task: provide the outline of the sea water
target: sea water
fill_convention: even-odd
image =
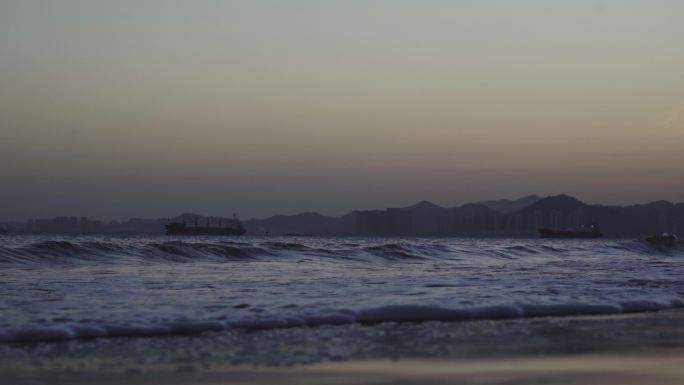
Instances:
[[[339,324],[440,320],[445,321],[648,311],[684,306],[684,249],[658,249],[640,240],[610,239],[586,240],[423,238],[285,237],[54,236],[1,235],[0,240],[0,342],[41,341],[114,336],[140,336],[188,333],[235,328],[261,329]]]

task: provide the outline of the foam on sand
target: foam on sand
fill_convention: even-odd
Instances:
[[[624,313],[650,312],[674,308],[684,308],[684,301],[678,298],[667,300],[639,300],[600,304],[521,304],[460,308],[420,305],[390,305],[363,309],[356,311],[345,309],[298,317],[288,316],[257,319],[249,319],[194,321],[177,321],[152,325],[77,324],[59,324],[42,327],[0,329],[0,342],[41,342],[108,337],[176,335],[181,334],[192,334],[230,329],[265,330],[293,327],[354,324],[352,323],[375,324],[387,322],[405,322],[490,320],[529,317],[596,315],[604,315]]]

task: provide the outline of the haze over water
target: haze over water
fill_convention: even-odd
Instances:
[[[426,198],[447,206],[475,200],[568,192],[590,203],[625,204],[660,199],[680,201],[684,193],[684,86],[683,3],[676,1],[365,1],[171,1],[9,0],[0,2],[0,162],[3,166],[0,201],[6,202],[1,219],[79,215],[105,218],[164,217],[188,210],[213,215],[266,216],[278,212],[318,211],[334,215],[357,209],[403,206]]]

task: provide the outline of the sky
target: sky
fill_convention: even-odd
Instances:
[[[567,193],[590,203],[629,204],[660,200],[684,202],[684,1],[518,0],[288,0],[193,0],[0,0],[0,220],[73,215],[110,219],[171,216],[184,212],[247,218],[312,211],[339,216],[351,210],[403,206],[425,199],[447,206],[488,199]]]

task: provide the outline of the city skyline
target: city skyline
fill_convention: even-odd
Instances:
[[[171,225],[178,229],[197,228],[201,231],[225,229],[231,228],[251,236],[271,235],[306,236],[432,236],[452,237],[475,236],[498,237],[523,237],[536,236],[539,229],[588,229],[612,237],[641,237],[662,232],[671,233],[684,226],[684,202],[674,203],[659,201],[633,206],[617,206],[591,205],[568,195],[542,197],[531,195],[515,200],[499,200],[469,203],[458,207],[441,207],[425,200],[411,206],[369,210],[355,210],[343,216],[332,217],[314,213],[302,213],[295,215],[275,215],[268,218],[246,220],[242,221],[214,216],[203,216],[189,213],[161,219],[134,218],[124,221],[103,221],[87,218],[68,217],[28,220],[25,225],[15,223],[5,229],[10,232],[38,234],[121,234],[156,235],[163,234]],[[183,235],[177,232],[169,235]]]
[[[18,224],[29,221],[60,219],[70,221],[95,221],[103,224],[110,223],[123,223],[129,221],[152,221],[177,219],[182,216],[197,216],[205,219],[230,219],[236,217],[250,221],[256,221],[269,219],[280,216],[287,216],[291,217],[308,214],[314,214],[331,218],[340,219],[353,213],[393,210],[404,210],[416,207],[433,207],[446,210],[452,210],[474,205],[484,206],[496,211],[507,212],[506,207],[511,206],[521,209],[535,201],[560,197],[567,197],[591,206],[625,208],[664,203],[679,206],[684,205],[684,200],[678,201],[671,201],[663,199],[657,199],[621,205],[587,201],[571,194],[561,193],[548,195],[530,194],[524,196],[512,198],[501,197],[493,199],[464,202],[456,204],[443,204],[426,199],[401,205],[382,205],[375,207],[354,208],[337,214],[331,214],[319,211],[304,210],[293,212],[274,212],[261,217],[242,217],[233,212],[229,214],[218,212],[212,213],[189,210],[179,210],[155,217],[148,217],[140,215],[124,216],[113,218],[100,217],[89,215],[80,215],[69,213],[51,216],[47,215],[23,218],[0,218],[0,222],[13,223]]]

